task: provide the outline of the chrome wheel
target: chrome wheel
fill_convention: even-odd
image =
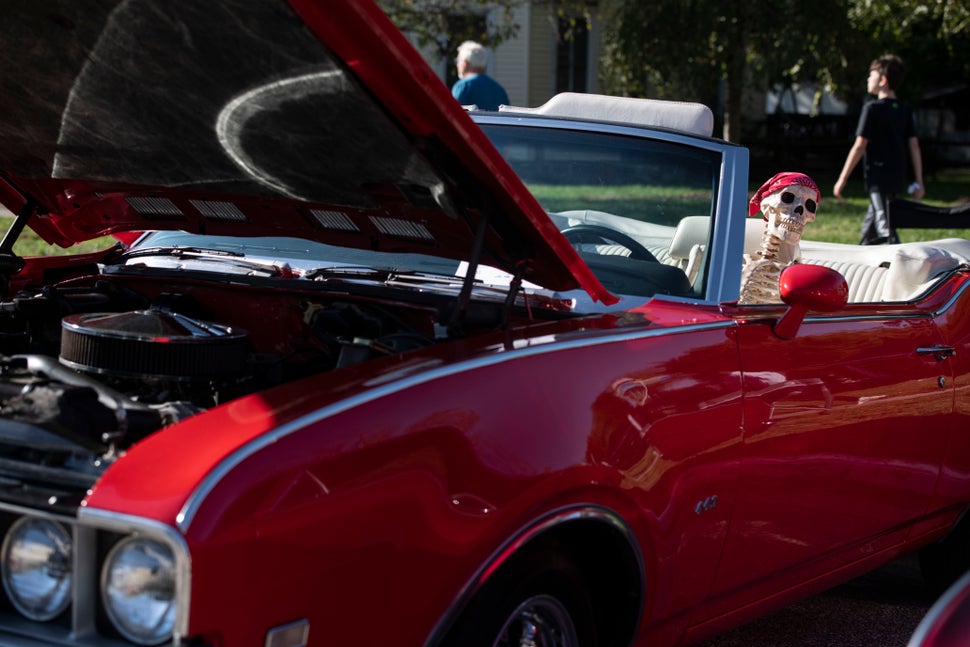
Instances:
[[[492,647],[579,647],[579,639],[572,619],[566,607],[557,599],[548,595],[536,595],[525,600],[513,611],[505,622],[499,635]]]

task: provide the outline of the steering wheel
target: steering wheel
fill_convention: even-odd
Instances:
[[[620,244],[631,252],[629,257],[633,259],[650,261],[659,263],[658,259],[644,246],[628,235],[619,231],[604,226],[587,224],[580,224],[566,228],[561,232],[571,244],[576,245],[582,243],[584,238],[588,236],[593,236],[600,240],[612,241]]]

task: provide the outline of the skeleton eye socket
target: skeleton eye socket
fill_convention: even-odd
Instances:
[[[796,198],[793,192],[786,191],[781,194],[781,201],[786,204],[792,204]],[[811,213],[815,213],[817,209],[817,202],[808,198],[805,203],[805,209]]]

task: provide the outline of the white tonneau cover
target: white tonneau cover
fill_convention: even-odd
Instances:
[[[586,119],[666,128],[709,138],[713,133],[713,112],[705,105],[696,103],[572,93],[561,93],[551,98],[548,102],[536,108],[528,108],[500,105],[500,111]]]

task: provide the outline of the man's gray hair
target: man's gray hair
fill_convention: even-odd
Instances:
[[[488,60],[488,52],[486,48],[478,43],[470,40],[462,43],[458,48],[457,60],[466,60],[470,69],[482,72],[486,71]]]

